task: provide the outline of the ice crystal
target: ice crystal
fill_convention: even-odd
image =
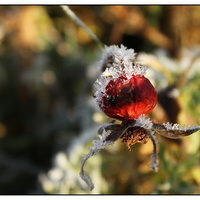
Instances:
[[[135,118],[136,122],[134,126],[138,126],[143,128],[149,130],[152,128],[153,124],[150,118],[147,119],[145,116],[146,115],[141,115],[141,116],[136,119]]]
[[[135,59],[135,54],[133,49],[128,49],[123,45],[120,46],[120,49],[117,45],[114,45],[110,46],[105,46],[104,51],[102,55],[102,57],[100,61],[100,68],[105,67],[105,68],[113,66],[113,64],[119,65],[127,65],[130,61]]]
[[[200,126],[193,125],[181,126],[178,124],[172,124],[168,122],[167,123],[163,123],[164,127],[168,130],[173,130],[186,131],[184,132],[191,130],[198,129],[199,127]]]
[[[94,95],[96,99],[96,102],[99,104],[103,94],[105,93],[106,87],[111,80],[115,80],[120,77],[122,76],[125,78],[121,80],[123,81],[127,81],[132,78],[133,75],[145,75],[147,68],[146,66],[142,65],[139,63],[135,62],[135,54],[133,49],[128,49],[124,46],[122,45],[119,47],[115,45],[113,45],[109,47],[106,46],[100,62],[100,68],[102,69],[102,73],[99,79],[98,78],[94,84]]]
[[[113,78],[117,78],[123,74],[129,78],[131,78],[132,75],[136,75],[140,74],[143,75],[146,73],[147,67],[135,62],[135,56],[134,49],[128,49],[124,46],[122,45],[119,47],[115,45],[113,45],[109,47],[106,46],[102,55],[101,61],[99,63],[100,67],[102,70],[103,71],[102,76],[105,77],[112,76]]]
[[[94,86],[94,92],[95,90],[94,95],[95,99],[98,105],[99,104],[101,103],[102,96],[104,95],[106,88],[107,85],[110,81],[111,79],[112,81],[111,77],[103,78],[101,77],[95,81]]]
[[[167,123],[163,123],[164,127],[168,130],[178,130],[183,129],[182,127],[181,129],[179,124],[172,124],[168,122]],[[185,128],[184,129],[185,131]]]

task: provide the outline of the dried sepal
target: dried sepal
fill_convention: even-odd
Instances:
[[[158,124],[154,123],[153,124],[152,130],[153,130],[157,133],[167,138],[176,139],[186,136],[187,136],[199,130],[200,130],[200,126],[193,125],[181,127],[179,124],[170,124],[168,121],[167,123],[163,123],[163,125]]]
[[[106,141],[113,141],[113,142],[117,140],[119,138],[131,127],[135,124],[135,120],[127,120],[123,122],[121,123],[123,124],[119,125],[121,126],[115,129],[107,136]]]
[[[110,131],[110,132],[114,130],[116,130],[121,127],[121,124],[105,123],[107,124],[103,124],[98,130],[98,134],[102,135],[105,131],[108,132],[106,131]]]

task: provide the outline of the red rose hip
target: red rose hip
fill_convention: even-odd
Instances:
[[[105,88],[104,93],[103,93],[99,102],[99,106],[106,115],[113,118],[123,121],[124,120],[134,119],[138,117],[143,114],[147,114],[151,112],[155,106],[157,101],[157,95],[155,90],[153,86],[148,79],[141,75],[131,75],[133,76],[127,80],[126,76],[121,76],[116,79],[110,80]]]

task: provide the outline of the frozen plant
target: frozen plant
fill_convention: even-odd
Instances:
[[[189,135],[199,130],[200,130],[200,126],[194,126],[196,125],[182,127],[177,124],[163,123],[162,125],[154,123],[150,118],[144,117],[153,110],[157,102],[157,94],[152,84],[145,76],[147,67],[137,62],[135,58],[135,54],[133,49],[128,49],[122,45],[119,47],[114,45],[109,47],[105,47],[100,63],[100,67],[102,72],[100,78],[96,80],[94,87],[95,91],[94,95],[96,102],[104,113],[109,117],[119,120],[122,123],[112,123],[104,125],[99,129],[99,139],[93,141],[93,145],[90,149],[89,153],[83,157],[82,162],[80,176],[88,185],[91,191],[94,187],[93,183],[84,171],[84,166],[87,160],[101,150],[114,143],[117,139],[121,138],[126,147],[130,150],[132,145],[136,143],[146,143],[149,138],[153,144],[153,149],[150,166],[151,170],[156,171],[158,170],[157,145],[157,141],[154,132],[168,138],[175,139]]]

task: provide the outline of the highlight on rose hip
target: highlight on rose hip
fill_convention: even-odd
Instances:
[[[122,45],[120,47],[113,45],[103,49],[101,60],[99,62],[100,68],[102,73],[101,74],[94,84],[94,97],[97,104],[102,111],[109,117],[117,122],[105,124],[98,130],[98,138],[92,142],[93,146],[90,149],[89,153],[82,158],[80,176],[88,185],[90,190],[94,189],[94,185],[90,179],[85,173],[84,168],[87,160],[101,150],[112,144],[119,139],[124,143],[128,150],[131,151],[131,146],[137,143],[145,144],[147,140],[151,140],[153,146],[153,150],[151,158],[150,169],[154,171],[158,171],[158,155],[157,140],[155,134],[159,134],[166,138],[175,139],[181,138],[200,130],[200,126],[193,125],[187,126],[181,126],[178,124],[170,124],[169,122],[161,124],[154,123],[151,119],[146,116],[148,114],[153,110],[157,102],[157,93],[154,87],[151,83],[145,76],[146,72],[149,69],[136,60],[134,49],[128,49]]]

